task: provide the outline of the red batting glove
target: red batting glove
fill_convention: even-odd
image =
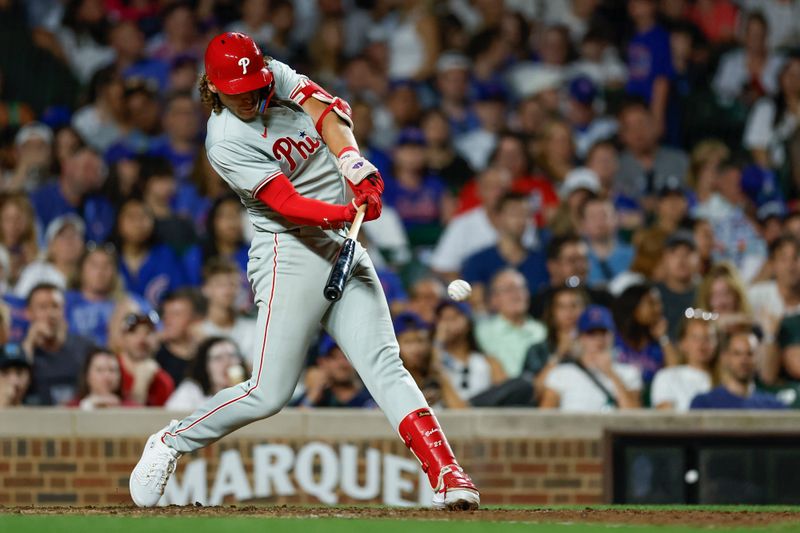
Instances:
[[[379,195],[374,193],[362,193],[357,195],[347,207],[348,219],[350,221],[354,220],[357,209],[363,204],[367,204],[364,221],[369,221],[374,220],[380,217],[382,207],[382,203]]]
[[[379,196],[384,192],[384,183],[379,172],[376,171],[363,179],[359,184],[353,184],[348,181],[348,183],[355,194],[356,195],[364,193],[373,193]]]

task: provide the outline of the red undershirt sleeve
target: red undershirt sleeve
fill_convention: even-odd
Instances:
[[[325,226],[345,222],[350,222],[352,218],[346,206],[332,204],[314,199],[301,196],[283,173],[272,179],[258,190],[256,196],[260,201],[292,222],[298,224],[316,226]]]

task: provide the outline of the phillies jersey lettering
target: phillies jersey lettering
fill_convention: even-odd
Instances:
[[[273,154],[277,160],[285,159],[288,163],[290,172],[293,172],[297,168],[297,164],[293,155],[295,154],[304,160],[308,159],[322,143],[321,139],[306,135],[305,131],[298,131],[298,141],[290,137],[284,137],[277,140],[273,145]]]

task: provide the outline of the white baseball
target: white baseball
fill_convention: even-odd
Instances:
[[[447,292],[450,298],[456,301],[464,301],[471,295],[472,289],[469,283],[463,280],[459,279],[451,282],[448,286]]]

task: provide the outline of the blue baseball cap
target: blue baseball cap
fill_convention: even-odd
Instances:
[[[475,90],[475,100],[478,102],[495,102],[506,103],[508,100],[508,94],[504,86],[499,83],[491,82],[478,85]]]
[[[580,316],[577,324],[579,333],[584,333],[595,330],[604,330],[613,332],[616,330],[612,315],[608,308],[598,305],[589,305]]]
[[[323,333],[320,338],[318,345],[318,357],[326,357],[337,345],[334,339],[327,333]]]
[[[415,313],[409,311],[398,314],[394,319],[393,324],[396,336],[408,331],[425,330],[427,331],[431,329],[431,325],[424,321],[420,316]]]
[[[596,86],[588,76],[578,76],[570,81],[568,89],[569,97],[584,105],[591,105],[597,97],[598,91]]]

